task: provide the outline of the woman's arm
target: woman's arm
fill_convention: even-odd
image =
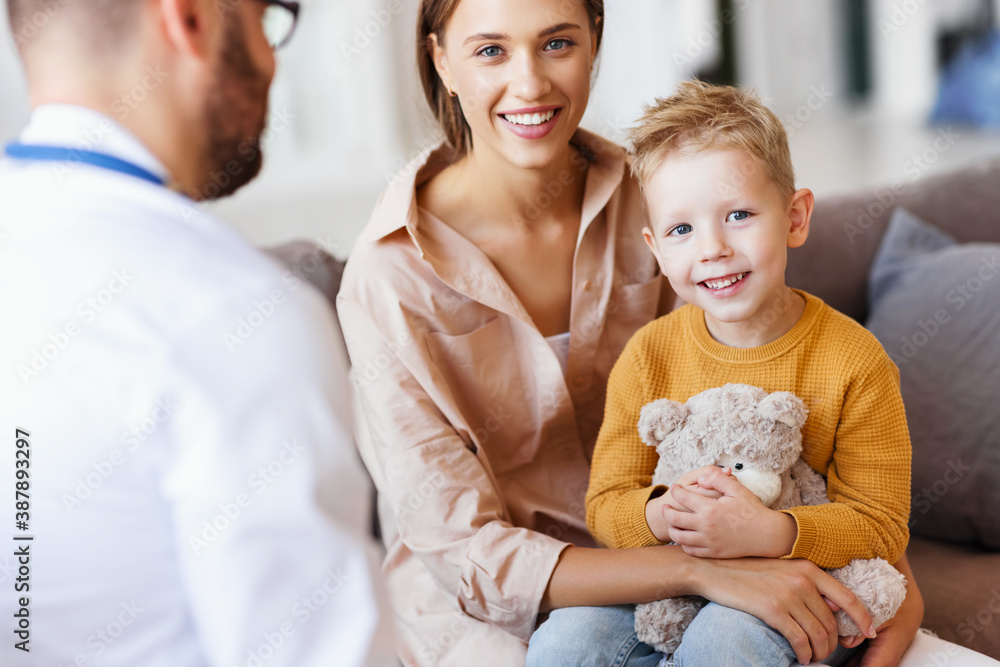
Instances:
[[[384,504],[393,508],[392,525],[386,527],[388,534],[396,534],[432,576],[438,589],[468,615],[525,640],[532,634],[541,597],[565,543],[546,534],[513,525],[491,467],[456,430],[444,411],[457,412],[444,384],[434,385],[432,362],[423,357],[427,347],[419,330],[407,329],[398,305],[361,306],[342,291],[338,300],[341,322],[354,370],[354,399],[358,447]]]
[[[712,560],[688,556],[677,546],[658,546],[629,549],[592,549],[570,546],[563,551],[542,599],[542,611],[571,606],[597,606],[643,602],[683,595],[700,595],[718,603],[750,613],[777,630],[789,640],[800,662],[825,658],[836,646],[838,639],[832,607],[845,609],[860,628],[871,627],[870,616],[853,593],[808,561],[763,559]]]

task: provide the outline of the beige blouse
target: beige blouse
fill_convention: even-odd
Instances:
[[[672,296],[640,234],[644,220],[638,187],[628,172],[624,150],[582,130],[575,139],[588,163],[583,211],[574,264],[570,346],[565,376],[555,353],[489,259],[463,236],[416,205],[416,189],[448,164],[450,152],[441,147],[418,159],[384,193],[350,258],[338,298],[339,313],[352,363],[358,445],[379,492],[379,513],[387,555],[383,565],[396,617],[401,656],[406,666],[523,665],[527,641],[536,626],[540,602],[561,551],[569,544],[594,546],[585,526],[584,500],[589,478],[589,462],[602,419],[607,378],[617,357],[635,330],[668,309]]]

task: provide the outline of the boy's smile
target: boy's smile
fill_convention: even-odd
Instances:
[[[746,284],[745,278],[750,275],[750,271],[745,271],[736,274],[702,281],[698,284],[709,290],[713,297],[727,297],[734,294]]]
[[[789,197],[782,194],[761,165],[743,151],[728,148],[707,150],[691,155],[676,151],[669,154],[644,185],[650,223],[643,235],[677,295],[704,310],[708,329],[719,342],[735,347],[754,347],[773,341],[792,328],[800,316],[805,303],[784,284],[788,247],[799,247],[806,239],[813,200],[811,191],[801,189]],[[790,294],[795,306],[788,307]]]

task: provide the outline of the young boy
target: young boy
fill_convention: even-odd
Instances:
[[[768,557],[805,558],[824,568],[841,567],[854,558],[881,557],[895,564],[908,542],[910,444],[896,368],[872,334],[815,297],[785,285],[787,249],[805,243],[814,201],[809,189],[796,190],[785,131],[778,119],[750,92],[689,81],[675,95],[649,108],[632,134],[635,155],[633,169],[643,189],[648,215],[644,238],[684,306],[640,329],[627,345],[610,376],[604,421],[594,452],[586,506],[588,526],[597,540],[609,547],[639,547],[674,541],[690,555],[709,558]],[[736,382],[794,393],[804,400],[810,412],[803,430],[803,459],[827,479],[830,504],[772,511],[725,472],[713,467],[691,471],[669,489],[649,485],[658,454],[640,441],[637,428],[641,406],[661,397],[682,402],[706,389]]]

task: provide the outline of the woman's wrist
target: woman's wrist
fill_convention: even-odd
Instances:
[[[716,578],[725,576],[720,570],[718,563],[713,559],[700,558],[686,554],[680,548],[676,547],[683,557],[679,557],[675,572],[675,578],[677,585],[683,589],[682,595],[695,595],[711,599],[710,592],[710,585]]]

